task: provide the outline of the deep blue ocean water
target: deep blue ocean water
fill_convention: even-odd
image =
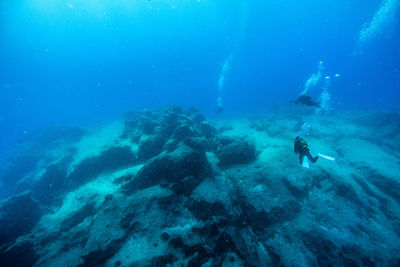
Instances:
[[[223,99],[224,112],[222,116],[240,116],[253,113],[266,112],[271,108],[288,105],[303,90],[305,82],[317,69],[319,60],[324,62],[324,75],[341,75],[332,79],[330,89],[332,109],[381,109],[398,111],[400,102],[400,27],[399,0],[346,0],[267,0],[243,1],[219,0],[128,0],[114,1],[76,0],[64,1],[42,0],[1,0],[0,7],[0,153],[3,157],[13,143],[39,128],[51,125],[92,125],[116,118],[128,110],[159,107],[170,104],[196,107],[213,119],[217,102],[219,82],[222,75],[224,79],[220,94]],[[310,94],[318,97],[321,90],[321,86],[311,89]],[[369,27],[366,38],[361,38],[361,31]]]

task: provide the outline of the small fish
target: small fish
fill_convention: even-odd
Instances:
[[[336,77],[340,77],[342,75],[338,74],[333,75]]]

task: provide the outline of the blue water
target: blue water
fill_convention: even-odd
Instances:
[[[242,115],[266,111],[275,106],[285,106],[303,90],[305,82],[316,69],[319,61],[324,61],[326,75],[341,74],[331,82],[332,109],[372,109],[399,110],[400,98],[400,24],[397,0],[386,0],[394,7],[380,16],[383,22],[373,29],[371,36],[360,44],[360,33],[372,20],[382,6],[381,0],[356,0],[348,1],[326,0],[217,1],[205,0],[148,1],[142,0],[102,1],[1,0],[0,27],[0,150],[2,157],[13,143],[39,128],[51,125],[91,125],[114,119],[127,110],[159,107],[169,104],[179,104],[185,107],[195,106],[208,116],[213,117],[218,95],[218,83],[223,65],[229,57],[229,67],[224,75],[224,84],[221,91],[225,114]],[[321,88],[315,88],[309,93],[317,98]]]

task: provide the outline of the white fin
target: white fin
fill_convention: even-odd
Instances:
[[[325,159],[332,161],[336,161],[334,160],[336,159],[330,156],[325,155],[318,153],[318,156]]]
[[[303,158],[303,162],[302,166],[305,168],[309,168],[309,165],[308,158],[306,157]]]

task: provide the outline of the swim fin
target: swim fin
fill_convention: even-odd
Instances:
[[[304,157],[302,166],[305,168],[309,168],[309,164],[308,159],[307,157]]]
[[[332,161],[336,161],[334,160],[336,159],[330,156],[325,155],[318,153],[318,156],[325,159]]]

